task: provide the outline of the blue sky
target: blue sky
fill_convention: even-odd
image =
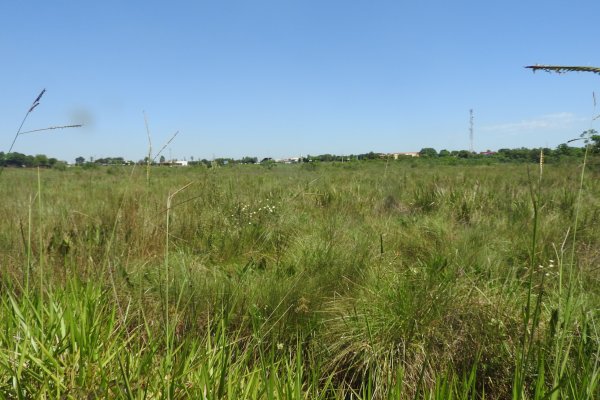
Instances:
[[[32,1],[2,1],[0,8],[0,151],[7,151],[25,112],[42,88],[48,89],[39,106],[30,116],[22,130],[78,123],[86,124],[82,129],[58,130],[20,136],[13,150],[29,154],[42,153],[72,162],[76,156],[93,157],[121,156],[138,161],[148,152],[143,111],[148,115],[155,151],[176,131],[180,133],[164,153],[178,159],[255,156],[285,157],[306,154],[417,151],[425,147],[454,150],[469,148],[469,110],[474,108],[475,150],[521,147],[556,146],[593,127],[593,91],[600,91],[600,75],[581,73],[564,74],[533,73],[523,67],[531,64],[600,65],[598,30],[599,1],[367,1],[337,0],[271,1]]]

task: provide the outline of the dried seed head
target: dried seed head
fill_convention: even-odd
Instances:
[[[40,93],[36,99],[33,103],[33,104],[38,103],[39,103],[39,102],[41,98],[44,94],[46,90],[45,87]]]
[[[41,99],[44,94],[46,90],[47,89],[43,89],[34,101],[28,112],[29,113],[31,113],[39,104],[40,99]]]

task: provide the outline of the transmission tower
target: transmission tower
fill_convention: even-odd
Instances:
[[[473,140],[474,142],[474,135],[473,124],[474,118],[473,113],[473,109],[470,109],[470,127],[469,131],[470,147],[470,152],[473,153],[474,151]]]

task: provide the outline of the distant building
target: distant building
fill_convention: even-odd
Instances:
[[[300,157],[289,157],[291,158],[277,159],[276,162],[281,163],[288,164],[292,164],[300,162]]]
[[[170,161],[164,161],[159,163],[159,165],[164,166],[178,166],[187,167],[188,165],[188,161],[184,160],[174,160]]]

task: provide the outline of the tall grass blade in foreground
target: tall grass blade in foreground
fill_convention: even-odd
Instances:
[[[11,153],[16,142],[19,136],[23,134],[43,131],[50,130],[61,129],[74,128],[78,128],[84,126],[80,124],[72,125],[53,126],[45,128],[31,130],[23,132],[21,131],[25,122],[30,114],[39,106],[41,98],[42,98],[46,91],[46,89],[43,89],[33,102],[26,113],[18,129],[8,150],[7,154]],[[0,177],[4,171],[4,167],[0,167]]]
[[[9,149],[7,153],[11,152],[18,137],[21,133],[21,130],[27,118],[31,113],[40,103],[39,103],[42,97],[46,91],[46,89],[43,89],[33,102],[26,113],[17,131]]]

